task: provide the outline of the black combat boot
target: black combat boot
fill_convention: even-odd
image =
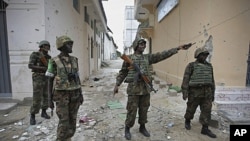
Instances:
[[[189,130],[191,129],[190,120],[185,120],[185,127],[188,131]]]
[[[145,129],[145,124],[141,124],[139,130],[144,136],[149,137],[150,137],[150,135],[146,128]]]
[[[46,109],[42,109],[41,117],[45,118],[46,119],[50,119],[50,116],[46,113]]]
[[[30,125],[35,125],[36,124],[35,115],[36,114],[31,114],[30,119]]]
[[[126,126],[125,127],[125,137],[127,140],[131,140],[130,127]]]
[[[201,133],[202,134],[206,135],[212,138],[216,138],[216,136],[212,131],[208,129],[208,126],[204,126],[203,124],[202,128]]]

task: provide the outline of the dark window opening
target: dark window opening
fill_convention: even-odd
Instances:
[[[73,0],[73,6],[75,10],[79,13],[80,13],[80,11],[79,0]]]

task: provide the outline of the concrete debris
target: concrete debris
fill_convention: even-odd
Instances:
[[[119,141],[125,140],[124,135],[124,124],[126,117],[126,112],[127,97],[126,90],[127,84],[123,83],[119,88],[119,93],[113,96],[113,89],[116,83],[115,78],[122,64],[122,60],[112,60],[112,62],[108,62],[109,66],[101,69],[90,77],[82,86],[84,102],[79,108],[75,135],[70,139],[73,141]],[[182,100],[182,94],[178,93],[180,88],[173,86],[166,82],[155,76],[155,80],[153,80],[159,84],[154,84],[155,88],[159,89],[156,94],[152,93],[148,115],[148,122],[146,126],[151,135],[151,138],[145,138],[139,131],[138,114],[135,125],[131,128],[132,140],[140,141],[155,140],[173,140],[180,141],[184,139],[187,141],[192,141],[209,140],[209,138],[200,134],[201,126],[199,122],[199,116],[200,112],[198,108],[192,123],[192,130],[188,131],[184,129],[184,113],[185,115],[186,102]],[[55,115],[48,120],[41,118],[40,113],[36,115],[37,125],[29,125],[30,113],[29,115],[30,105],[28,106],[18,106],[17,109],[7,114],[5,113],[0,116],[0,134],[0,139],[4,141],[10,140],[29,141],[51,141],[56,140],[56,136],[58,123],[58,117]],[[228,140],[229,134],[229,128],[230,122],[218,114],[216,107],[213,110],[213,119],[217,121],[217,127],[210,127],[211,130],[218,135],[217,140]],[[19,117],[19,120],[16,120],[10,124],[8,120],[14,117]],[[249,115],[239,112],[237,114],[238,117],[245,117]],[[159,87],[161,84],[171,88],[169,92],[167,88],[160,88]]]

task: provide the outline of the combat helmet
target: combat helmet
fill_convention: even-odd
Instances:
[[[50,43],[46,40],[43,40],[39,42],[39,47],[42,47],[44,45],[49,45],[50,47]]]
[[[194,54],[194,58],[196,58],[200,55],[198,54],[204,53],[209,54],[208,50],[204,47],[206,46],[199,48],[197,48]]]
[[[57,49],[61,48],[64,44],[66,42],[72,42],[73,44],[73,40],[70,40],[72,39],[67,36],[63,35],[63,36],[58,37],[56,41],[56,43]]]
[[[136,43],[136,45],[133,45],[134,51],[136,50],[139,44],[144,43],[146,44],[146,40],[145,40],[141,38],[142,39],[139,39]]]

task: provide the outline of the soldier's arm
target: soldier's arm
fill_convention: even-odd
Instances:
[[[56,65],[54,61],[51,60],[53,59],[50,59],[48,64],[48,68],[45,74],[46,77],[47,75],[48,87],[48,102],[49,106],[51,109],[51,116],[53,116],[54,103],[53,102],[53,96],[54,88],[53,83],[56,73]]]
[[[46,72],[45,75],[46,76],[54,79],[54,78],[56,75],[57,74],[56,69],[57,68],[56,64],[54,60],[50,59],[48,62],[48,67]]]
[[[213,71],[213,67],[210,63],[212,70],[212,77],[213,81],[212,79],[213,83],[212,87],[213,95],[214,97],[215,93],[215,83]]]
[[[167,50],[165,50],[161,52],[156,53],[149,56],[150,57],[149,60],[149,64],[152,64],[157,63],[168,58],[177,53],[178,53],[179,50],[186,50],[190,48],[193,44],[191,43],[187,44],[185,44],[178,46],[178,47]]]
[[[178,53],[179,47],[175,47],[177,48],[168,49],[170,50],[165,50],[161,52],[158,52],[154,54],[149,55],[149,64],[152,64],[157,63],[168,58],[177,53]]]
[[[129,70],[128,71],[129,64],[124,61],[122,65],[122,67],[118,74],[116,78],[116,86],[120,86],[122,82],[123,82],[127,75]]]
[[[116,82],[113,92],[113,97],[117,92],[118,94],[118,88],[124,80],[125,79],[127,75],[129,70],[128,71],[129,64],[124,61],[122,65],[122,67],[118,74],[116,78]]]
[[[192,63],[189,63],[186,68],[184,74],[182,83],[181,87],[182,89],[182,93],[184,93],[188,94],[189,87],[189,83],[192,72]]]

